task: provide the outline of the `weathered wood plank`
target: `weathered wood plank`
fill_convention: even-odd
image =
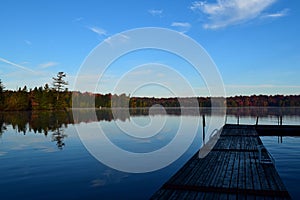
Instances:
[[[246,180],[245,176],[246,174],[245,170],[246,172],[246,167],[244,166],[245,158],[244,152],[240,152],[239,155],[240,159],[239,160],[239,165],[238,180],[238,188],[245,189],[246,187]]]
[[[257,158],[257,153],[250,153],[250,160],[251,158],[250,164],[251,172],[253,176],[252,175],[253,187],[254,185],[253,189],[256,190],[260,190],[262,189],[262,185],[260,180],[257,168],[257,165],[255,160],[259,158]]]
[[[248,189],[255,189],[254,187],[253,178],[252,169],[251,171],[252,165],[251,154],[252,153],[248,152],[246,153],[245,154],[245,158],[244,162],[245,164],[245,188]]]

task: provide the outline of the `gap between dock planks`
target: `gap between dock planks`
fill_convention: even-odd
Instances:
[[[254,126],[248,125],[225,125],[219,139],[210,153],[205,158],[199,158],[197,153],[150,198],[153,199],[266,199],[291,199],[291,198],[284,185],[273,164],[264,164],[259,162],[259,155],[258,146],[263,144]],[[269,155],[265,151],[265,157]]]

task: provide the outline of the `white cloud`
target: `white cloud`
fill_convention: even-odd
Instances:
[[[88,27],[88,29],[97,34],[100,36],[106,36],[107,34],[106,30],[103,29],[95,26],[91,26],[93,27]]]
[[[209,22],[204,24],[204,28],[209,29],[214,29],[223,28],[232,25],[234,25],[249,21],[262,16],[263,12],[270,6],[278,0],[217,0],[217,3],[208,3],[205,1],[197,1],[192,3],[190,9],[196,12],[199,11],[207,16]]]
[[[268,14],[263,15],[262,18],[276,18],[283,17],[287,15],[289,11],[289,9],[284,9],[276,13]]]
[[[173,22],[171,25],[171,26],[178,27],[190,28],[191,26],[189,23],[185,22]]]
[[[51,61],[49,62],[43,63],[39,65],[41,68],[46,68],[55,66],[59,64],[59,63]]]
[[[185,33],[190,29],[191,25],[190,23],[184,22],[174,22],[170,25],[173,27],[177,27],[178,28],[180,32]]]
[[[148,14],[149,13],[153,16],[160,16],[161,18],[163,11],[164,10],[160,10],[150,9],[152,10],[148,10]]]
[[[124,34],[119,34],[117,35],[113,36],[115,37],[109,37],[104,40],[106,42],[110,45],[123,44],[129,41],[130,39],[130,37]]]
[[[0,62],[2,62],[18,68],[26,71],[33,72],[34,72],[34,71],[26,67],[15,63],[0,57]]]

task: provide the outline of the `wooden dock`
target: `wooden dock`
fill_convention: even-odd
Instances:
[[[248,125],[225,125],[216,144],[206,157],[200,159],[197,153],[168,181],[150,198],[152,199],[291,199],[291,198],[275,168],[271,157],[264,147],[254,126]]]

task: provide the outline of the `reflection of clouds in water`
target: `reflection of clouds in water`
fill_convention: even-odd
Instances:
[[[169,136],[167,132],[165,133],[161,133],[152,138],[141,138],[143,139],[136,138],[132,139],[137,143],[148,143],[146,144],[152,143],[156,140],[162,141],[167,140],[168,140],[170,136]]]
[[[17,151],[28,150],[42,152],[48,153],[52,152],[56,152],[57,150],[56,148],[51,141],[51,137],[45,137],[44,135],[38,134],[31,134],[31,132],[29,132],[29,133],[25,135],[21,135],[19,134],[15,135],[11,134],[12,135],[7,134],[7,136],[4,142],[7,150],[8,149],[13,151]]]
[[[34,151],[39,151],[47,153],[55,152],[59,150],[58,149],[51,146],[52,147],[49,147],[45,145],[37,145],[37,143],[35,142],[28,144],[20,144],[16,146],[11,147],[10,150],[14,150],[19,151],[19,150],[32,149],[32,147]]]
[[[9,149],[13,150],[22,150],[26,149],[29,145],[25,144],[19,144],[16,146],[14,146]]]
[[[168,134],[161,134],[157,136],[156,139],[161,141],[166,140],[168,136],[166,135]]]
[[[168,140],[174,137],[172,136],[171,138],[170,133],[172,133],[173,128],[171,127],[165,127],[162,132],[163,132],[162,134],[158,134],[156,138],[156,139],[161,141],[166,140]]]
[[[161,141],[168,140],[172,139],[174,135],[172,133],[175,131],[173,126],[165,125],[157,134],[151,137],[147,138],[141,138],[131,137],[131,138],[134,142],[143,144],[143,143],[147,144],[152,143],[156,141]]]
[[[171,138],[170,134],[171,132],[172,134],[172,127],[164,127],[161,131],[154,136],[152,137],[146,138],[142,138],[130,137],[130,140],[135,143],[144,144],[149,144],[154,142],[158,140],[161,141],[168,140],[173,137],[173,135]]]
[[[104,181],[106,180],[96,179],[92,181],[91,182],[91,187],[97,187],[104,186],[106,182]]]
[[[40,149],[39,150],[46,153],[50,153],[59,151],[57,148],[44,146],[43,147],[39,147]]]
[[[94,187],[99,187],[111,184],[115,184],[119,183],[124,179],[129,177],[129,175],[124,173],[109,169],[106,169],[100,176],[100,177],[95,179],[90,182],[91,185],[89,186]]]
[[[1,152],[0,150],[0,156],[3,156],[7,154],[7,152]]]
[[[133,141],[136,143],[143,143],[141,144],[146,143],[150,143],[153,141],[151,139],[143,138],[134,138],[133,136]]]

